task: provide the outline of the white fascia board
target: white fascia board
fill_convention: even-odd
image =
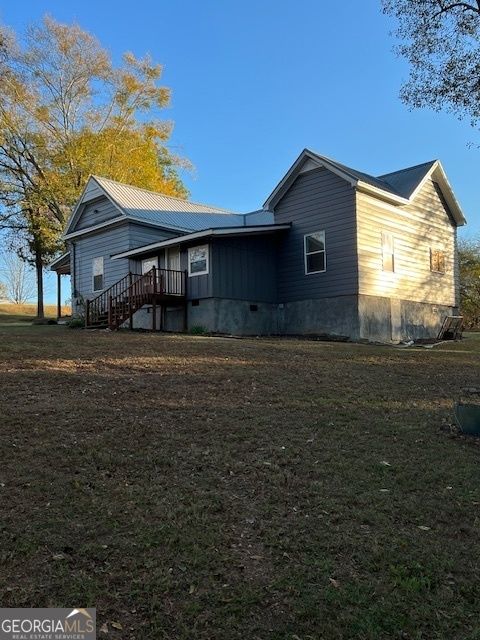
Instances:
[[[146,226],[164,229],[182,233],[190,233],[190,229],[181,228],[153,222],[154,221],[146,221],[142,219],[123,214],[120,216],[94,226],[83,229],[63,236],[63,239],[67,240],[101,230],[110,226],[113,226],[120,223],[128,222],[132,222]]]
[[[285,224],[281,225],[268,225],[248,227],[230,227],[218,229],[209,229],[184,235],[174,238],[154,243],[140,247],[111,256],[112,260],[132,257],[158,249],[164,248],[202,239],[207,237],[220,236],[252,234],[280,230],[286,230],[290,228],[290,224]]]
[[[318,157],[307,149],[304,149],[285,175],[272,192],[265,202],[263,208],[270,211],[277,203],[300,172],[301,167],[306,158],[312,161],[319,167],[324,167],[333,173],[350,183],[352,187],[355,187],[358,181],[353,177],[347,173],[340,170],[324,159]]]
[[[466,218],[450,184],[441,163],[438,161],[435,167],[435,172],[439,173],[441,187],[443,187],[442,191],[457,224],[457,226],[463,226],[467,224]],[[434,172],[432,171],[432,176]]]
[[[373,194],[380,198],[402,205],[410,204],[411,200],[402,197],[392,193],[376,187],[368,183],[358,180],[356,187],[361,191]]]
[[[432,165],[432,166],[417,186],[410,196],[410,201],[412,202],[416,197],[423,187],[427,181],[432,175],[439,166],[440,164],[438,160]]]
[[[91,200],[84,201],[84,196],[90,182],[94,180],[96,184],[111,203],[119,212],[122,217],[125,217],[125,212],[115,200],[111,198],[109,194],[93,175],[90,175],[74,208],[65,229],[64,235],[64,239],[71,236],[68,230],[78,222],[78,215],[83,204],[84,205],[91,201]],[[71,233],[77,233],[76,231]]]
[[[61,262],[65,259],[70,256],[70,252],[68,251],[57,258],[50,263],[49,266],[50,270],[52,270],[57,264]]]

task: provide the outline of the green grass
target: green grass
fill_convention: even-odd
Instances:
[[[107,622],[109,638],[189,640],[193,639],[359,640],[480,638],[479,448],[476,440],[459,437],[452,425],[452,404],[465,387],[478,386],[480,335],[433,349],[404,349],[294,340],[235,340],[189,336],[73,331],[60,327],[0,328],[0,589],[2,606],[97,606],[98,627]],[[121,623],[123,630],[112,628],[111,621]]]

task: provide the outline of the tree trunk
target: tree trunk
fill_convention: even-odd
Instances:
[[[44,318],[44,301],[43,278],[43,264],[42,255],[38,248],[35,252],[35,268],[36,272],[37,294],[37,318],[42,319]]]

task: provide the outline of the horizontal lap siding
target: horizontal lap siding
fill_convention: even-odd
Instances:
[[[275,302],[277,298],[276,285],[276,237],[271,236],[264,237],[217,239],[212,243],[212,263],[213,297],[263,302]]]
[[[75,240],[75,252],[76,264],[75,275],[77,294],[89,299],[97,294],[92,291],[92,263],[94,258],[104,256],[104,283],[107,288],[125,276],[129,270],[129,259],[111,260],[111,255],[130,249],[128,224],[124,225],[109,229],[97,234],[88,235]]]
[[[80,215],[79,221],[75,226],[74,231],[82,230],[102,223],[117,217],[121,215],[118,209],[105,197],[86,205]]]
[[[324,168],[301,174],[275,208],[275,220],[277,224],[291,222],[291,229],[279,243],[278,260],[278,301],[283,302],[331,297],[358,293],[358,275],[356,249],[355,206],[355,191],[347,182]],[[324,230],[326,235],[326,250],[327,270],[323,273],[306,275],[304,267],[304,235],[310,233]]]
[[[175,237],[178,234],[174,232],[170,232],[162,229],[131,223],[129,224],[130,230],[130,248],[135,248]]]
[[[368,195],[358,192],[357,200],[359,274],[359,294],[398,298],[441,305],[454,306],[456,302],[456,282],[458,278],[458,271],[455,264],[456,256],[456,230],[443,206],[431,180],[428,180],[412,204],[402,207],[387,206]],[[386,272],[382,271],[382,246],[381,237],[382,231],[391,233],[394,239],[395,272]],[[430,249],[439,249],[445,251],[445,274],[438,274],[430,271]]]
[[[172,234],[163,230],[125,222],[120,225],[105,229],[79,238],[75,240],[76,272],[76,286],[78,293],[85,297],[92,297],[97,294],[92,291],[92,263],[94,258],[104,256],[104,280],[105,288],[109,287],[129,273],[129,271],[140,272],[140,264],[126,259],[113,260],[112,256],[118,253],[141,246],[170,238]]]

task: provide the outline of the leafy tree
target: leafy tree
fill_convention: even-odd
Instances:
[[[381,0],[384,12],[396,18],[398,26],[394,32],[400,41],[397,50],[410,64],[410,76],[401,89],[401,98],[405,103],[414,108],[429,107],[439,111],[443,109],[449,110],[460,118],[468,118],[474,127],[478,124],[480,116],[480,84],[479,79],[480,57],[480,1],[474,0],[464,2],[452,0]]]
[[[461,307],[461,311],[465,319],[465,325],[469,328],[480,328],[480,239],[475,240],[462,240],[459,245],[460,285]]]
[[[70,209],[78,197],[89,174],[98,174],[176,196],[186,196],[186,191],[178,175],[178,168],[188,166],[186,162],[171,154],[167,146],[172,127],[171,123],[159,119],[159,114],[169,103],[170,91],[159,84],[163,68],[148,58],[140,59],[127,52],[119,68],[113,65],[107,53],[94,37],[76,25],[61,24],[46,16],[42,23],[29,28],[20,42],[11,31],[0,25],[0,228],[8,228],[28,251],[19,253],[35,266],[37,281],[38,316],[43,317],[43,268],[61,248],[61,235]]]

